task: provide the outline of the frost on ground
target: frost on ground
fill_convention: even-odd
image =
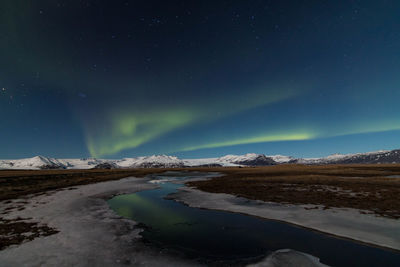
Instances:
[[[42,236],[47,236],[58,233],[58,231],[49,227],[46,225],[42,225],[39,223],[29,221],[32,218],[21,218],[19,217],[15,219],[4,219],[0,218],[0,250],[4,249],[9,246],[13,245],[17,245],[27,241],[30,241]]]
[[[0,266],[127,266],[132,265],[155,266],[191,266],[200,265],[196,262],[189,261],[165,251],[147,246],[140,239],[141,227],[135,222],[116,215],[109,207],[106,200],[117,194],[131,193],[143,190],[157,188],[157,184],[149,183],[149,179],[125,178],[125,179],[75,187],[70,190],[47,192],[41,195],[0,202],[0,212],[4,220],[12,222],[21,218],[25,218],[24,222],[35,224],[55,230],[49,236],[37,235],[21,244],[10,246],[0,251]],[[277,251],[258,264],[261,266],[270,266],[277,261],[282,264],[286,262],[290,263],[297,262],[304,264],[299,266],[315,266],[316,258],[299,252],[283,253]],[[27,230],[23,235],[30,236],[34,234]],[[22,202],[24,209],[20,208]]]
[[[27,199],[28,203],[24,205],[26,209],[20,210],[16,209],[2,217],[7,220],[19,218],[30,218],[30,222],[39,222],[60,232],[49,236],[40,237],[20,245],[11,246],[0,252],[0,266],[111,266],[144,265],[148,266],[173,265],[193,265],[183,260],[174,258],[144,245],[139,239],[141,230],[134,221],[121,218],[110,209],[105,200],[114,195],[133,192],[158,187],[149,183],[147,179],[128,178],[120,180],[80,186],[73,190],[60,191]],[[0,206],[1,212],[14,205],[19,199],[7,203],[2,202]]]
[[[183,187],[176,193],[169,195],[167,198],[182,202],[192,207],[229,211],[247,214],[264,218],[283,221],[327,233],[360,241],[384,247],[400,250],[400,237],[399,233],[400,225],[400,220],[383,217],[378,217],[372,214],[361,214],[359,210],[347,208],[333,208],[325,210],[315,205],[296,205],[275,203],[249,199],[223,193],[210,193],[187,187]]]
[[[258,263],[248,265],[248,267],[289,267],[293,266],[300,267],[323,267],[328,266],[321,263],[318,258],[308,254],[289,249],[282,249],[274,252],[267,256],[265,259]]]

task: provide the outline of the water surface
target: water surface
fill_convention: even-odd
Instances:
[[[388,176],[384,176],[387,178],[400,178],[400,175],[390,175]]]
[[[199,176],[208,175],[199,173],[192,174],[185,172],[179,173],[172,172],[153,176],[153,182],[159,183],[160,188],[115,197],[109,201],[109,205],[120,215],[147,225],[142,233],[143,239],[154,246],[183,253],[187,257],[192,258],[204,263],[216,262],[229,264],[249,262],[261,259],[270,252],[280,249],[288,248],[307,253],[320,258],[321,262],[333,266],[400,266],[400,253],[369,246],[317,232],[285,223],[229,212],[192,208],[164,197],[177,191],[181,184],[173,183],[169,180],[182,180]]]

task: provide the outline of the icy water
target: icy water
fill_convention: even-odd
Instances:
[[[181,180],[208,175],[199,173],[195,174],[174,172],[153,176],[155,182],[162,188],[114,197],[108,203],[115,212],[122,216],[136,221],[146,226],[142,234],[144,240],[153,246],[165,249],[170,252],[178,252],[186,257],[194,259],[202,263],[233,264],[240,264],[260,260],[270,252],[280,249],[288,248],[307,253],[318,257],[322,263],[334,266],[400,266],[400,253],[365,245],[298,227],[285,223],[229,212],[192,208],[171,200],[164,199],[168,194],[176,192],[182,185],[170,182],[173,180]]]
[[[389,176],[384,176],[387,178],[400,178],[400,175],[391,175]]]

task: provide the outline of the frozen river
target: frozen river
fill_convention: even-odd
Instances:
[[[241,214],[228,212],[193,208],[165,198],[169,194],[176,192],[178,188],[182,186],[181,181],[198,177],[203,177],[210,174],[193,173],[175,173],[156,174],[152,182],[160,184],[160,188],[129,194],[117,196],[108,201],[111,208],[117,213],[122,216],[143,224],[144,230],[141,234],[145,242],[152,246],[158,247],[166,253],[196,260],[201,263],[237,264],[242,265],[260,260],[272,252],[281,249],[290,249],[310,254],[320,259],[322,263],[333,266],[399,266],[400,260],[400,254],[392,251],[362,244],[339,238],[282,222],[258,218]]]

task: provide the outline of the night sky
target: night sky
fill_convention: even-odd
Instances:
[[[329,1],[325,0],[267,1],[172,1],[110,1],[2,0],[0,4],[0,158],[17,158],[41,155],[56,157],[88,157],[115,158],[157,154],[166,154],[192,158],[248,153],[282,154],[305,157],[313,157],[336,153],[362,152],[400,147],[400,1]]]

